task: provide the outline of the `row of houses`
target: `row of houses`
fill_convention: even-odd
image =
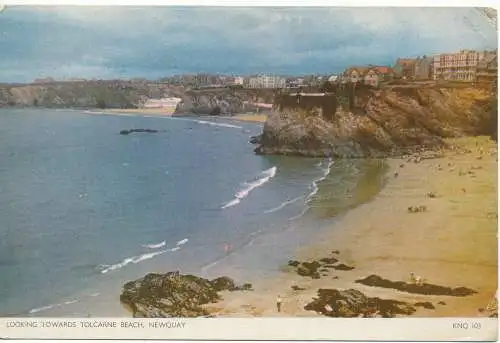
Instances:
[[[413,80],[433,80],[468,81],[466,82],[485,81],[491,82],[497,79],[497,51],[484,51],[462,50],[458,52],[442,54],[430,57],[425,56],[414,58],[398,58],[393,66],[377,66],[373,65],[348,67],[342,74],[329,76],[328,82],[351,82],[356,83],[360,82],[377,87],[382,82],[396,79]]]

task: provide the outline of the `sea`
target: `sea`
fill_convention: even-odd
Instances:
[[[242,283],[276,276],[299,248],[315,242],[351,209],[371,199],[384,185],[386,164],[379,160],[351,159],[339,160],[282,156],[261,156],[254,153],[249,138],[262,132],[262,123],[240,122],[223,118],[151,116],[60,109],[1,109],[0,114],[0,316],[86,317],[131,316],[120,304],[119,297],[124,284],[150,273],[178,271],[210,278],[226,275]],[[121,135],[120,130],[145,129],[159,130],[155,133],[142,132]]]

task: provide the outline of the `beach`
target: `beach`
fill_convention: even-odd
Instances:
[[[350,211],[334,224],[327,234],[315,244],[301,248],[291,259],[309,261],[332,256],[332,251],[339,250],[333,256],[354,269],[346,271],[330,269],[317,279],[298,275],[292,267],[282,266],[283,272],[277,279],[254,281],[254,291],[242,292],[224,292],[222,301],[205,306],[215,316],[321,316],[313,311],[307,311],[303,308],[315,297],[318,289],[325,288],[344,290],[354,288],[368,296],[402,301],[410,303],[430,301],[435,309],[418,308],[413,317],[464,317],[489,316],[489,312],[484,310],[494,297],[497,287],[497,149],[494,142],[485,137],[455,139],[448,141],[459,149],[444,150],[440,157],[427,159],[388,159],[390,169],[387,184],[374,200]],[[408,282],[411,271],[429,284],[451,287],[466,287],[478,292],[467,296],[426,295],[403,292],[388,288],[366,286],[355,282],[374,274],[388,280]],[[281,313],[276,311],[276,299],[278,294],[283,300]],[[416,213],[408,208],[424,206],[426,211]]]

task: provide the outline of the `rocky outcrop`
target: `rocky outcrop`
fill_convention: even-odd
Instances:
[[[153,129],[131,129],[129,130],[121,130],[120,133],[122,135],[127,135],[131,133],[156,133],[160,131]]]
[[[192,114],[197,115],[228,115],[245,112],[258,111],[254,103],[273,103],[275,94],[274,90],[220,88],[197,90],[155,82],[136,82],[121,80],[101,80],[99,81],[73,82],[60,82],[33,84],[0,84],[0,107],[33,107],[56,108],[84,108],[88,109],[97,108],[136,108],[141,107],[147,99],[156,99],[164,97],[174,97],[182,99],[175,112],[176,115]]]
[[[413,153],[422,149],[438,148],[444,145],[444,138],[457,136],[483,134],[487,135],[492,133],[492,115],[496,118],[492,105],[495,96],[482,89],[427,86],[412,87],[394,86],[381,89],[358,88],[349,85],[323,97],[310,97],[282,96],[277,98],[275,112],[268,117],[258,141],[259,145],[254,151],[259,154],[277,154],[319,157],[376,157],[395,156]]]
[[[417,311],[414,307],[407,303],[400,301],[368,297],[360,291],[353,289],[342,290],[332,289],[319,289],[317,293],[317,298],[305,306],[305,310],[314,311],[329,317],[381,317],[390,318],[399,315],[409,315]]]
[[[375,275],[371,275],[363,279],[357,280],[354,282],[368,286],[386,288],[395,289],[404,292],[416,294],[432,295],[451,296],[461,297],[475,294],[477,291],[464,287],[460,287],[454,288],[426,283],[420,284],[408,283],[401,281],[393,281],[381,278],[380,276]]]
[[[183,275],[178,272],[171,272],[164,274],[159,274],[151,273],[138,280],[126,283],[120,296],[120,301],[130,308],[134,317],[196,317],[210,315],[201,305],[217,302],[221,298],[218,292],[223,291],[234,291],[251,290],[252,286],[249,283],[242,286],[236,286],[233,280],[227,277],[220,277],[213,280],[209,280],[192,275]]]
[[[192,114],[209,115],[230,115],[239,113],[254,112],[258,110],[254,103],[273,103],[275,94],[273,90],[261,90],[257,89],[253,90],[243,89],[208,89],[206,90],[191,90],[187,92],[182,96],[182,100],[177,107],[174,115]]]

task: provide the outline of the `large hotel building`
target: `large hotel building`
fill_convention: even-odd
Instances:
[[[487,56],[488,52],[482,51],[461,50],[461,52],[441,54],[434,57],[433,64],[433,80],[451,80],[470,81],[474,81],[476,77],[476,72],[479,62]]]

